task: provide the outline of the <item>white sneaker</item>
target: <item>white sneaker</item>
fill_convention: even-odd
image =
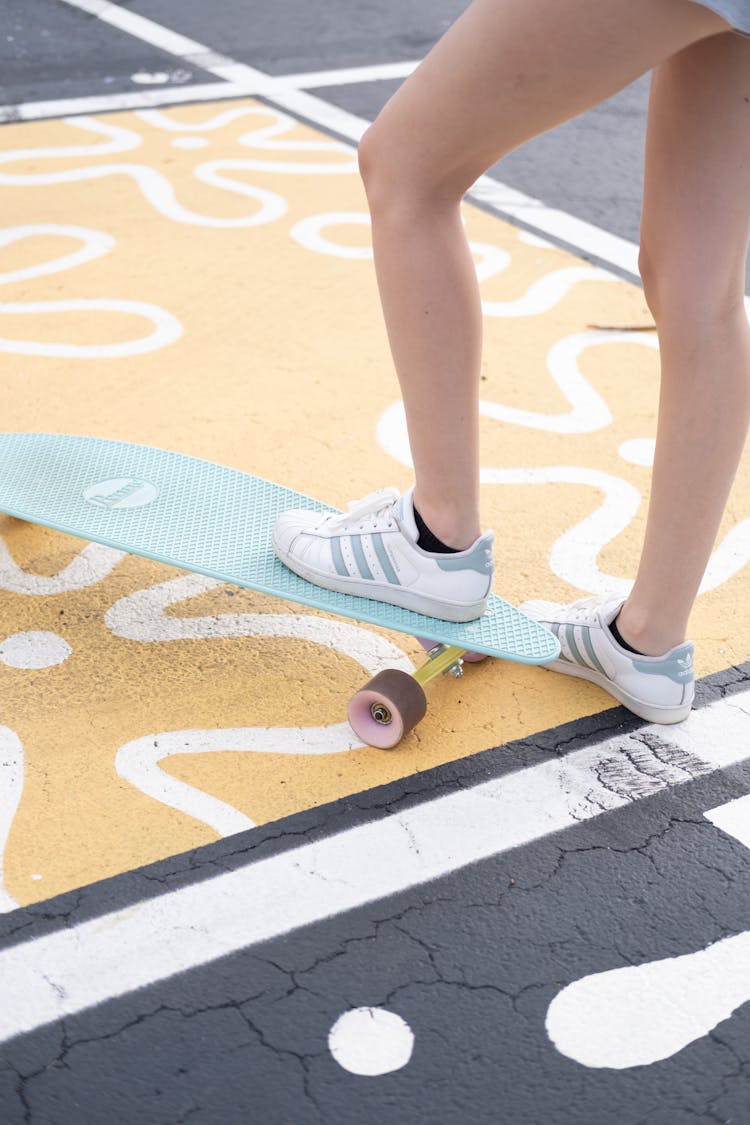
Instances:
[[[612,695],[639,717],[649,722],[669,724],[680,722],[689,715],[694,695],[693,644],[686,641],[659,657],[635,655],[618,644],[608,627],[620,611],[622,600],[603,601],[596,598],[587,598],[568,605],[542,601],[528,601],[518,608],[552,631],[560,642],[562,655],[547,668],[592,681]]]
[[[413,488],[401,497],[396,489],[385,489],[350,505],[346,513],[316,513],[302,510],[286,512],[279,516],[273,531],[273,546],[280,560],[301,577],[327,589],[378,600],[441,619],[457,622],[469,621],[483,614],[493,580],[493,532],[484,533],[468,550],[447,554],[427,552],[419,547],[412,500]]]

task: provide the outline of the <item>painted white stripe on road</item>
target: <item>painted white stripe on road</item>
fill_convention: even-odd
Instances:
[[[229,99],[256,95],[262,92],[257,81],[220,81],[175,87],[167,84],[154,89],[121,92],[116,94],[85,96],[65,99],[45,100],[0,106],[0,124],[66,116],[146,108],[154,108],[176,104]],[[375,64],[361,67],[283,75],[273,78],[274,88],[292,91],[396,79],[408,76],[418,66],[416,62],[389,64]],[[269,76],[263,76],[262,88],[267,91]]]
[[[73,98],[40,101],[0,106],[0,124],[106,112],[125,111],[133,109],[154,108],[175,104],[218,100],[228,97],[241,96],[255,92],[218,81],[205,84],[182,86],[166,86],[156,89],[142,90],[106,95],[95,95]]]
[[[319,88],[407,78],[417,67],[420,60],[408,62],[373,64],[363,66],[304,73],[284,76],[281,81],[290,86],[299,89]]]
[[[0,1041],[253,945],[439,878],[464,867],[619,808],[637,799],[750,758],[750,693],[727,698],[693,714],[685,724],[668,730],[652,725],[458,793],[450,793],[397,814],[300,847],[127,908],[0,952]]]

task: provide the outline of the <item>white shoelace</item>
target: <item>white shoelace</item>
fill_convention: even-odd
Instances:
[[[354,530],[353,525],[360,531],[369,530],[375,531],[390,530],[396,526],[392,514],[393,505],[399,498],[399,492],[394,488],[387,488],[370,494],[362,499],[349,503],[346,513],[328,515],[324,521],[326,528]],[[369,527],[365,527],[366,521],[369,521]]]
[[[571,622],[586,623],[594,623],[596,620],[596,611],[602,604],[601,600],[595,597],[587,597],[578,600],[567,607],[566,612],[566,620]]]

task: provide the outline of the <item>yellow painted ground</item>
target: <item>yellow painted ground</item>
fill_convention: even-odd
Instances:
[[[375,288],[364,199],[351,152],[251,101],[5,127],[0,131],[0,212],[6,232],[0,248],[2,429],[83,433],[162,446],[237,466],[340,505],[386,484],[409,485],[396,419],[376,433],[380,418],[398,400]],[[515,665],[489,662],[432,686],[429,716],[398,751],[317,752],[295,728],[340,728],[348,697],[368,676],[331,634],[330,647],[297,637],[250,636],[250,616],[307,613],[251,593],[208,584],[186,587],[181,573],[137,558],[113,559],[73,583],[64,575],[83,543],[0,515],[0,695],[0,723],[21,742],[23,763],[0,773],[0,875],[11,898],[24,904],[215,839],[217,832],[263,822],[473,753],[609,706],[612,701],[593,686]],[[467,206],[466,225],[481,269],[496,272],[481,283],[487,307],[484,401],[485,518],[498,531],[497,590],[514,602],[534,595],[570,600],[606,580],[633,576],[650,477],[639,447],[622,444],[653,437],[658,367],[650,332],[614,332],[650,325],[640,290],[590,271],[582,278],[559,273],[586,265],[563,252],[527,239],[498,219]],[[700,674],[716,671],[750,656],[750,618],[741,612],[743,580],[718,559],[717,587],[702,596],[692,622]],[[32,632],[65,639],[71,653],[60,663],[36,669],[9,666],[7,638]],[[750,471],[744,466],[721,536],[741,522],[750,502]],[[167,757],[151,761],[149,746],[180,730]],[[167,582],[161,606],[127,598]],[[133,628],[127,636],[106,613],[117,603]],[[388,639],[416,662],[418,645],[395,634]],[[20,794],[18,807],[5,843],[2,820]],[[600,522],[561,538],[598,510]],[[50,593],[38,579],[57,575],[59,592]],[[377,630],[366,629],[363,644],[378,647]],[[88,261],[66,260],[88,246]],[[122,763],[136,761],[136,782]]]

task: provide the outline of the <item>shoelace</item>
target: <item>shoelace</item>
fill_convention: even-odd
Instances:
[[[362,499],[349,503],[347,511],[339,514],[332,514],[326,518],[324,522],[327,528],[334,529],[348,527],[359,522],[359,530],[364,530],[365,521],[371,516],[371,526],[373,530],[378,528],[385,518],[385,523],[388,528],[395,526],[391,513],[394,503],[399,499],[399,492],[394,488],[387,488],[370,494]],[[386,512],[390,513],[385,517]]]
[[[595,611],[601,604],[600,600],[594,597],[587,597],[578,600],[570,605],[567,610],[566,615],[567,619],[572,622],[589,623],[593,621],[595,617]]]

